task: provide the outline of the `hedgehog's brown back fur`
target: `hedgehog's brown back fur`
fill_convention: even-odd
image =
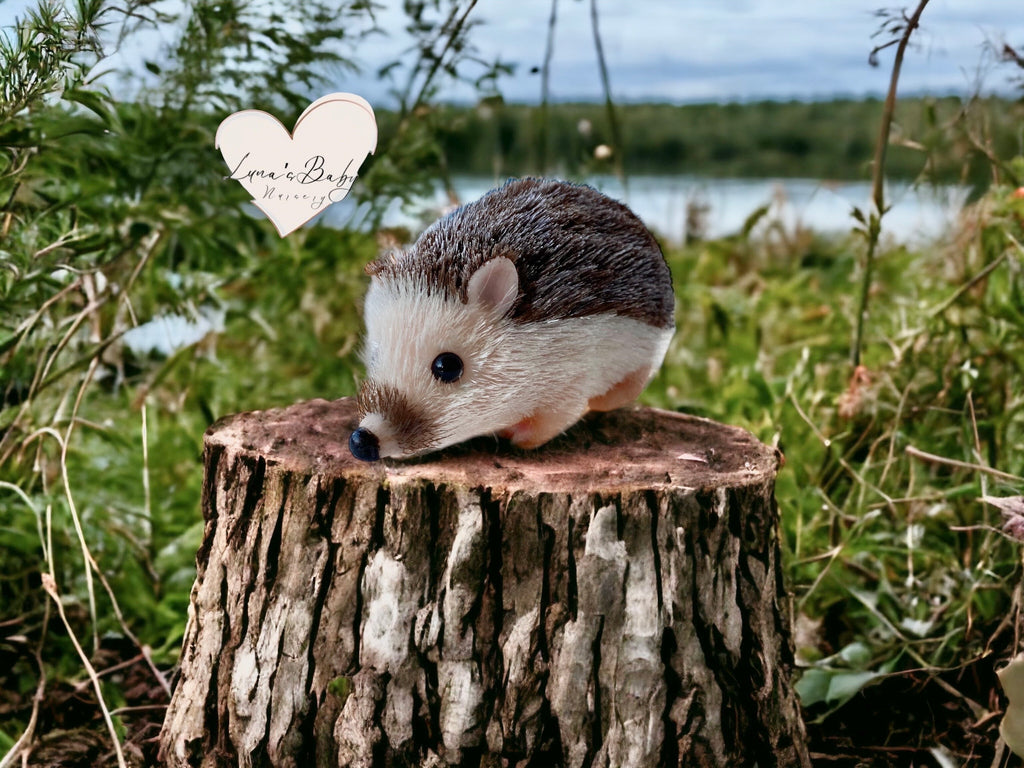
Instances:
[[[630,317],[662,329],[674,325],[674,300],[670,273],[657,242],[643,224],[628,208],[587,186],[552,180],[524,179],[511,181],[443,218],[427,229],[407,252],[376,260],[367,271],[383,280],[412,276],[429,291],[439,290],[466,301],[469,277],[485,262],[499,255],[515,262],[520,281],[520,295],[511,310],[511,319],[523,323],[607,313]]]

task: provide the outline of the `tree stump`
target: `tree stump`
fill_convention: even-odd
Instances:
[[[161,735],[161,759],[170,766],[717,766],[809,766],[799,708],[791,683],[790,619],[781,576],[774,483],[780,456],[742,430],[680,414],[639,408],[592,415],[540,450],[521,451],[488,437],[416,461],[364,464],[351,458],[345,442],[357,422],[354,400],[344,398],[228,417],[211,426],[205,437],[204,535],[176,686]]]

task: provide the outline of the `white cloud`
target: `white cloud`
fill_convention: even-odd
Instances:
[[[882,94],[888,85],[892,49],[881,52],[879,68],[868,66],[868,51],[882,39],[871,37],[880,24],[874,13],[887,0],[821,0],[811,3],[788,3],[771,0],[597,0],[601,33],[616,99],[660,98],[673,101],[827,97],[831,95]],[[901,73],[901,92],[968,92],[983,61],[983,46],[987,39],[1024,45],[1024,18],[1019,0],[933,0],[928,4]],[[479,21],[470,38],[482,56],[516,64],[516,75],[503,82],[502,91],[508,100],[537,100],[540,93],[540,78],[530,70],[542,64],[552,0],[480,0],[471,17]],[[557,99],[594,99],[602,96],[593,43],[589,0],[560,0],[550,87]],[[375,37],[355,52],[364,67],[362,75],[348,76],[330,86],[356,92],[383,106],[388,103],[388,85],[376,79],[376,68],[400,56],[410,43],[401,31],[406,23],[398,2],[390,2],[377,18],[390,37]],[[28,0],[0,0],[0,25],[8,24],[29,4]],[[1005,67],[988,74],[987,86],[1005,86],[1009,71]],[[442,97],[470,99],[473,91],[465,87],[446,90]]]

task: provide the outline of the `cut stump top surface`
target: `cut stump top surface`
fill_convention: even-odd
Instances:
[[[342,476],[373,475],[383,480],[420,479],[464,485],[542,491],[589,489],[596,492],[662,488],[666,486],[700,488],[737,487],[762,483],[776,474],[781,455],[745,430],[698,417],[638,406],[589,415],[565,433],[538,449],[522,450],[494,437],[482,437],[429,455],[400,461],[386,459],[373,464],[353,458],[346,444],[359,419],[354,398],[329,401],[318,399],[298,403],[288,407],[241,413],[220,419],[207,430],[204,444],[263,459],[283,470],[306,475]]]

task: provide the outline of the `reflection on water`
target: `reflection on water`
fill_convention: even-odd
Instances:
[[[711,238],[732,235],[741,229],[746,219],[761,206],[770,205],[769,219],[789,228],[800,226],[822,232],[848,231],[857,223],[850,213],[856,205],[866,212],[870,210],[871,185],[867,182],[833,182],[799,179],[714,179],[674,176],[635,176],[628,178],[628,193],[615,177],[593,177],[586,182],[630,206],[648,226],[667,241],[677,243],[685,239],[688,232]],[[953,224],[968,195],[968,189],[954,186],[934,187],[895,183],[887,185],[886,202],[891,207],[883,219],[883,235],[910,245],[942,237]],[[437,218],[450,204],[447,195],[439,187],[431,198],[420,200],[408,211],[395,202],[384,216],[384,226],[407,226],[416,231]],[[469,202],[499,184],[501,180],[473,177],[456,177],[453,182],[460,202]],[[359,217],[353,202],[347,200],[330,208],[325,215],[327,225],[341,225]],[[693,232],[696,211],[702,232]]]

